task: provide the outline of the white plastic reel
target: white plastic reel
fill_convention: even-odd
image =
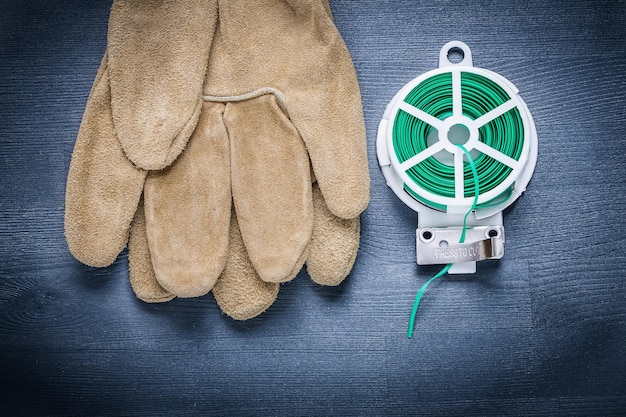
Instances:
[[[471,208],[474,197],[465,197],[463,172],[464,166],[464,153],[454,142],[455,129],[460,125],[470,134],[464,140],[463,146],[473,155],[483,153],[511,168],[505,179],[493,189],[479,195],[478,204],[490,202],[510,189],[511,193],[507,198],[476,210],[468,218],[467,227],[497,228],[502,233],[497,237],[504,242],[502,211],[511,204],[522,194],[530,180],[537,161],[537,135],[533,119],[526,105],[519,95],[518,89],[509,81],[498,74],[488,70],[473,67],[471,50],[464,42],[452,41],[443,46],[440,52],[439,68],[423,74],[409,82],[398,92],[387,106],[379,126],[377,137],[377,153],[379,164],[388,185],[401,200],[418,213],[417,250],[421,246],[443,244],[426,240],[419,235],[420,229],[455,228],[461,230],[465,213]],[[503,89],[511,99],[476,119],[465,116],[462,111],[461,72],[474,73],[489,79]],[[521,155],[517,161],[480,141],[479,128],[516,107],[522,119],[524,135]],[[452,81],[452,115],[441,120],[405,102],[406,96],[418,85],[429,78],[444,73],[450,73]],[[400,162],[394,150],[393,141],[393,124],[399,110],[404,111],[437,129],[437,135],[434,141],[429,139],[428,147],[407,160]],[[448,197],[432,193],[416,184],[407,174],[407,170],[432,156],[454,167],[455,196]],[[454,263],[448,273],[473,273],[476,269],[476,261],[463,260]],[[405,186],[424,199],[445,207],[447,211],[440,211],[427,206],[416,199],[405,190]],[[463,58],[457,63],[451,62],[450,57],[454,52],[460,52]],[[473,245],[477,242],[467,242],[466,246]],[[425,262],[429,264],[450,262]]]

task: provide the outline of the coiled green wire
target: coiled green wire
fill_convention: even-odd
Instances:
[[[510,97],[497,83],[482,75],[471,72],[463,71],[461,77],[462,114],[471,119],[476,119],[508,101]],[[515,107],[479,128],[479,141],[518,161],[522,153],[524,132],[523,120],[518,109]],[[404,99],[405,102],[439,119],[443,120],[452,115],[453,102],[452,95],[452,74],[448,72],[429,77],[413,88]],[[401,163],[428,148],[427,139],[435,131],[434,127],[403,110],[399,110],[393,123],[392,140],[395,153]],[[454,166],[443,163],[432,155],[406,171],[410,179],[420,188],[436,195],[451,198],[455,198]],[[481,193],[485,193],[497,187],[509,176],[512,168],[481,152],[474,160]],[[464,166],[464,197],[471,197],[473,176],[469,166]],[[405,190],[415,198],[433,208],[445,211],[446,207],[422,198],[405,185]],[[484,202],[476,207],[484,207],[509,196],[510,189],[488,202]]]

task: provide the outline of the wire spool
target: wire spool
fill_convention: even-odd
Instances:
[[[388,184],[403,201],[416,211],[433,210],[449,213],[464,213],[471,207],[474,200],[474,178],[464,153],[457,145],[463,145],[471,154],[477,171],[480,190],[475,210],[476,218],[487,217],[501,211],[517,199],[525,189],[533,173],[537,156],[537,138],[535,126],[529,111],[514,85],[503,77],[491,71],[473,67],[471,52],[467,45],[457,40],[444,45],[441,50],[438,68],[418,76],[401,89],[389,104],[379,126],[377,145],[378,160]],[[460,52],[463,58],[457,63],[451,62],[450,57],[453,52]]]
[[[452,41],[443,46],[440,53],[439,68],[420,75],[402,88],[388,105],[379,126],[377,140],[378,160],[388,185],[402,201],[419,213],[416,234],[417,261],[419,265],[445,264],[440,272],[423,284],[416,296],[411,313],[407,335],[412,337],[417,310],[424,291],[433,281],[446,274],[475,273],[477,260],[501,259],[504,253],[504,232],[502,211],[516,200],[525,189],[535,168],[537,156],[537,134],[531,114],[512,83],[494,72],[474,67],[470,48],[462,42]],[[458,62],[452,62],[450,58],[457,51],[463,58]]]

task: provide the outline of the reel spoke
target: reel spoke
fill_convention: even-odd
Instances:
[[[477,142],[474,148],[479,151],[513,169],[514,169],[518,166],[519,162],[503,153],[489,146],[482,142]]]
[[[465,187],[464,186],[464,155],[462,151],[454,153],[454,165],[455,179],[454,177],[455,185],[455,198],[459,199],[464,198]]]
[[[461,71],[452,71],[452,92],[453,112],[453,116],[458,116],[456,117],[462,116],[462,103],[461,80]]]
[[[426,159],[432,156],[438,152],[444,149],[444,144],[441,142],[437,142],[419,153],[400,164],[400,168],[405,171],[410,169],[414,166],[420,163]]]
[[[443,122],[439,119],[411,105],[405,102],[401,102],[398,107],[402,110],[418,119],[419,119],[439,130],[443,128]]]
[[[474,120],[474,124],[475,122],[477,129],[506,113],[516,107],[515,100],[510,99],[502,104],[485,114]]]

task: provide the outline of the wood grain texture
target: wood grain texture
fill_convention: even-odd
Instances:
[[[238,323],[221,314],[211,295],[152,306],[136,300],[129,286],[126,252],[108,269],[84,267],[70,256],[63,235],[63,201],[69,160],[89,90],[106,45],[107,20],[111,1],[3,1],[0,13],[0,415],[234,415],[271,415],[620,416],[626,414],[626,238],[626,4],[622,1],[488,1],[330,0],[336,23],[352,55],[362,89],[372,185],[372,202],[362,217],[362,246],[351,276],[337,289],[312,284],[305,272],[282,287],[277,301],[262,317]],[[535,118],[539,139],[539,162],[526,194],[505,212],[506,252],[503,261],[480,264],[476,276],[439,279],[425,294],[411,341],[405,335],[411,304],[418,289],[438,268],[414,265],[416,214],[401,203],[385,184],[376,160],[375,139],[379,121],[394,93],[416,76],[436,67],[440,47],[453,38],[466,42],[473,51],[474,64],[502,74],[516,85]]]

